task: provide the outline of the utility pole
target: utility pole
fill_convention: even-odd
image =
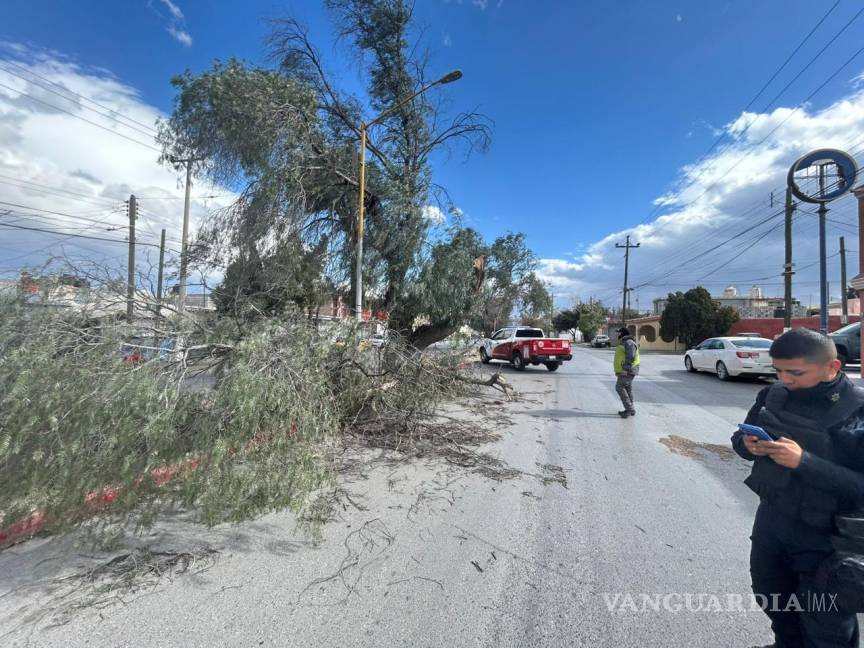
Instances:
[[[845,237],[841,236],[840,240],[841,285],[841,302],[842,306],[841,317],[841,324],[844,326],[848,324],[848,306],[847,283]]]
[[[135,195],[131,195],[128,202],[129,232],[128,267],[127,288],[127,308],[126,319],[129,324],[133,324],[134,314],[135,282],[135,223],[137,215],[137,204]]]
[[[785,246],[784,281],[784,331],[791,330],[792,310],[792,276],[794,273],[792,259],[792,220],[795,207],[792,201],[792,194],[791,189],[787,187],[785,199]]]
[[[616,248],[621,248],[625,249],[625,261],[624,284],[622,310],[622,327],[626,325],[626,311],[628,300],[628,296],[629,290],[628,286],[629,264],[629,254],[631,249],[639,248],[642,243],[630,244],[630,235],[627,235],[625,244],[624,245],[616,243]]]
[[[159,310],[159,314],[161,314],[161,308],[163,293],[164,254],[165,252],[166,230],[162,228],[161,233],[160,248],[158,272],[157,297],[157,301]]]
[[[184,211],[181,244],[181,253],[179,279],[178,304],[178,310],[182,311],[185,306],[187,287],[188,263],[188,252],[187,248],[190,208],[191,175],[193,162],[200,161],[204,158],[191,157],[183,159],[171,157],[170,161],[175,164],[184,163],[186,166],[186,175],[185,192]]]
[[[858,202],[858,252],[859,258],[858,269],[858,273],[850,282],[852,286],[857,292],[859,303],[859,315],[860,325],[864,326],[864,289],[864,256],[864,185],[852,190],[852,192]],[[861,345],[860,359],[862,362],[862,370],[864,370],[864,345]]]

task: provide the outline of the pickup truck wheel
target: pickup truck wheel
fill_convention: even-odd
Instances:
[[[525,365],[521,353],[517,352],[513,356],[512,361],[514,368],[518,371],[525,371]]]
[[[491,359],[490,358],[485,348],[481,346],[480,353],[480,359],[483,364],[489,364]]]
[[[546,363],[546,365],[547,369],[551,372],[555,371],[559,368],[560,364],[561,363],[555,362],[550,362]]]

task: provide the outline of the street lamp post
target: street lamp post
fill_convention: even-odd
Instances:
[[[368,129],[380,121],[434,86],[446,84],[459,80],[463,73],[459,70],[454,70],[439,79],[424,86],[413,94],[369,121],[361,123],[360,128],[359,185],[359,204],[357,228],[355,279],[355,315],[358,321],[362,321],[362,298],[363,294],[362,275],[364,228],[365,189],[365,176],[367,137]]]

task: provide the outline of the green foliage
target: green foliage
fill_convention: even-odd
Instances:
[[[491,333],[512,320],[517,309],[522,320],[540,320],[544,327],[548,324],[548,314],[551,309],[551,296],[535,275],[536,257],[528,247],[523,233],[509,233],[496,239],[486,252],[487,259],[486,280],[482,286],[471,322],[474,328]]]
[[[661,336],[665,341],[678,337],[688,348],[707,338],[722,335],[739,319],[738,313],[730,307],[719,307],[705,288],[697,287],[684,292],[669,293],[666,307],[661,317]]]
[[[519,300],[521,319],[527,322],[532,321],[543,324],[542,328],[547,328],[550,323],[551,312],[553,305],[553,299],[546,285],[537,277],[535,273],[531,272],[525,278],[523,282],[523,291]]]
[[[586,341],[590,341],[593,337],[597,335],[600,328],[606,321],[607,313],[606,309],[598,302],[593,304],[582,304],[577,307],[579,314],[578,327]]]
[[[575,308],[571,309],[566,309],[556,313],[553,319],[553,326],[558,331],[566,331],[571,329],[575,329],[578,327],[581,315],[578,309]]]
[[[323,239],[316,247],[307,249],[297,237],[288,237],[275,245],[273,250],[263,257],[254,249],[236,259],[228,266],[222,283],[212,293],[218,312],[223,315],[231,315],[246,320],[283,313],[289,308],[314,309],[334,290],[323,277],[322,269],[327,240]]]
[[[186,341],[210,351],[201,360],[155,359],[138,364],[123,363],[119,350],[130,331],[119,325],[99,324],[63,313],[40,312],[14,302],[0,308],[0,529],[36,510],[45,512],[51,529],[60,530],[79,525],[97,513],[100,522],[146,526],[163,510],[190,509],[202,523],[236,522],[284,508],[301,509],[310,494],[333,478],[332,447],[346,429],[373,429],[395,435],[407,434],[436,408],[444,396],[459,392],[458,370],[445,358],[421,361],[416,355],[393,348],[384,352],[368,348],[355,328],[320,332],[298,317],[259,320],[240,342],[225,336],[232,328],[224,325]],[[93,506],[105,497],[115,498],[108,507]],[[96,499],[87,505],[86,494]]]
[[[308,154],[308,141],[317,135],[304,124],[310,119],[314,129],[315,97],[311,87],[301,80],[289,78],[275,71],[254,67],[233,58],[224,63],[216,61],[211,69],[197,75],[188,70],[172,79],[171,83],[177,91],[173,113],[169,120],[160,123],[160,139],[165,149],[165,162],[172,155],[181,158],[191,156],[202,158],[203,169],[214,181],[231,184],[241,175],[248,180],[259,181],[268,177],[274,165],[301,159]],[[276,119],[280,112],[289,108],[294,118]]]
[[[276,21],[268,44],[278,69],[259,68],[232,58],[198,75],[188,71],[173,80],[178,92],[172,117],[160,127],[164,161],[191,156],[202,158],[196,170],[210,179],[242,190],[242,197],[233,208],[212,215],[199,234],[192,257],[215,266],[230,266],[220,303],[221,312],[239,311],[236,297],[241,297],[247,312],[269,312],[284,302],[305,303],[318,293],[298,284],[294,271],[284,272],[285,258],[272,244],[288,235],[299,237],[305,251],[315,250],[325,262],[301,272],[304,277],[314,272],[317,287],[353,285],[358,195],[357,153],[360,123],[375,114],[400,106],[369,130],[369,159],[366,169],[366,229],[363,270],[364,300],[396,315],[395,327],[405,330],[420,316],[442,331],[448,329],[452,312],[461,307],[458,319],[464,323],[474,305],[462,299],[461,279],[449,290],[440,290],[438,297],[457,300],[443,307],[441,322],[423,299],[413,285],[437,262],[427,249],[443,246],[438,256],[446,256],[450,241],[433,240],[437,233],[422,211],[432,199],[431,153],[457,142],[484,149],[490,140],[487,119],[473,113],[462,113],[450,122],[441,115],[432,90],[406,103],[404,99],[426,84],[424,52],[415,47],[412,4],[401,0],[351,0],[347,2],[326,2],[338,32],[354,49],[366,78],[370,109],[361,111],[359,102],[325,75],[326,64],[320,59],[304,28],[292,19]]]

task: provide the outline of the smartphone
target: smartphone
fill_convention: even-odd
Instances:
[[[754,436],[761,440],[770,441],[776,441],[773,437],[761,427],[744,423],[738,425],[738,428],[747,435]]]

